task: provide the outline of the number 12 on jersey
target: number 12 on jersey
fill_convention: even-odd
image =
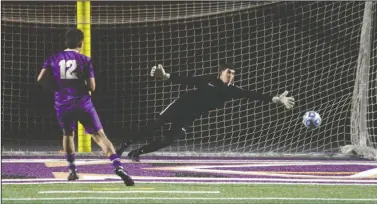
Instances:
[[[59,62],[60,72],[60,78],[63,79],[78,79],[78,78],[75,72],[76,71],[77,65],[76,60],[62,60]]]

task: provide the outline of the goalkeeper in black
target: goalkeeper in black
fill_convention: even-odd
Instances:
[[[202,115],[206,114],[211,110],[223,107],[225,102],[234,99],[247,98],[251,100],[257,100],[265,102],[273,102],[285,106],[288,110],[294,106],[294,97],[287,97],[288,92],[286,91],[279,96],[274,97],[269,95],[241,89],[233,84],[235,73],[233,66],[228,64],[221,65],[219,68],[219,74],[215,76],[206,75],[206,76],[187,77],[179,76],[175,73],[171,74],[165,72],[163,65],[153,66],[150,74],[151,76],[178,84],[195,86],[196,90],[188,91],[169,105],[161,112],[159,117],[151,124],[147,127],[140,130],[128,141],[122,144],[117,153],[119,156],[131,145],[134,140],[140,139],[152,134],[154,130],[169,122],[171,123],[171,127],[170,131],[164,134],[164,138],[152,142],[138,149],[131,151],[127,156],[134,161],[140,161],[140,155],[156,151],[172,144],[178,138],[185,135],[186,129],[194,120]]]

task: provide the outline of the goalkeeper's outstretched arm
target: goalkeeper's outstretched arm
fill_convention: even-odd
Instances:
[[[284,106],[288,109],[292,108],[295,102],[293,97],[287,97],[288,91],[286,91],[282,94],[274,97],[266,94],[262,94],[257,92],[252,91],[244,90],[238,87],[232,85],[231,94],[233,98],[248,98],[252,100],[257,100],[267,102],[273,102]],[[168,73],[167,74],[160,63],[156,68],[156,66],[152,67],[150,75],[165,80],[169,80],[175,83],[181,84],[194,85],[199,86],[207,84],[209,78],[208,76],[188,77],[184,77],[176,75],[172,75]],[[221,75],[220,78],[224,82],[227,77],[221,78]],[[228,85],[233,79],[226,81]],[[229,69],[224,69],[227,70]],[[234,71],[233,74],[234,76]]]
[[[153,77],[159,78],[164,80],[168,80],[175,84],[189,85],[194,86],[194,85],[199,86],[204,85],[207,83],[208,83],[209,76],[192,76],[194,77],[188,76],[179,76],[179,75],[175,73],[169,74],[171,73],[166,73],[164,69],[160,63],[158,66],[153,66],[151,70],[150,75]]]
[[[233,86],[233,90],[234,98],[247,98],[250,100],[256,100],[266,102],[271,102],[276,103],[280,105],[283,105],[285,108],[290,109],[294,106],[295,102],[294,98],[292,97],[287,97],[288,93],[288,91],[286,91],[278,96],[273,96],[252,91],[244,90],[236,86]]]

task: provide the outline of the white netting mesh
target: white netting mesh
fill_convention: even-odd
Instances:
[[[156,63],[163,63],[168,72],[177,72],[183,75],[198,75],[214,73],[216,66],[226,61],[231,61],[240,69],[236,82],[244,88],[275,95],[287,89],[298,99],[298,105],[294,111],[286,111],[271,104],[263,105],[242,100],[237,100],[227,103],[224,109],[213,111],[209,115],[195,121],[186,138],[182,139],[178,145],[165,150],[213,152],[235,151],[242,152],[267,152],[271,151],[282,152],[334,152],[349,141],[349,114],[359,46],[359,42],[363,11],[363,4],[352,2],[296,2],[294,3],[281,3],[206,16],[136,24],[106,25],[94,25],[93,29],[102,33],[92,37],[100,44],[93,45],[93,52],[109,53],[110,58],[100,56],[97,60],[105,70],[100,70],[107,78],[104,90],[114,91],[112,98],[121,98],[119,90],[133,90],[124,94],[126,99],[113,101],[113,122],[128,125],[132,129],[145,126],[149,122],[174,99],[178,97],[184,87],[154,81],[147,77],[148,70]],[[308,132],[301,123],[301,116],[308,110],[315,110],[321,113],[324,123],[320,129]],[[110,52],[102,48],[110,43],[114,43]]]
[[[61,135],[54,111],[52,101],[53,97],[52,94],[44,93],[36,86],[36,78],[45,59],[56,51],[64,49],[64,33],[66,29],[76,26],[76,2],[70,2],[50,4],[46,2],[39,3],[35,2],[2,2],[1,18],[1,44],[2,48],[1,67],[2,80],[1,93],[2,98],[1,103],[2,113],[1,117],[2,125],[2,135],[3,149],[37,149],[42,150],[39,145],[52,146],[48,144],[61,144],[50,141],[60,140]],[[61,145],[57,145],[54,149],[59,149]]]
[[[7,2],[3,4],[1,13],[2,17],[2,23],[7,22],[20,22],[24,23],[49,24],[68,24],[72,25],[76,24],[76,2],[54,3],[53,4],[46,2],[20,3],[11,3]]]
[[[168,72],[176,72],[182,75],[199,75],[215,73],[216,67],[223,62],[231,61],[239,68],[235,82],[243,88],[275,95],[287,90],[297,99],[296,109],[287,111],[273,104],[262,104],[244,100],[235,100],[226,103],[223,109],[215,110],[195,121],[189,129],[186,137],[164,151],[177,151],[257,153],[273,152],[294,153],[310,152],[331,153],[338,152],[340,146],[350,143],[350,111],[359,47],[360,33],[363,15],[364,2],[265,2],[188,2],[123,3],[92,2],[92,55],[97,72],[98,89],[94,97],[101,119],[111,138],[122,140],[126,133],[145,127],[171,102],[180,95],[186,88],[148,79],[149,68],[158,63],[162,63]],[[58,135],[53,111],[41,115],[41,107],[34,102],[23,104],[22,100],[31,97],[30,92],[26,93],[25,87],[34,82],[34,76],[44,58],[53,51],[62,49],[63,29],[75,21],[75,5],[39,6],[9,3],[2,8],[2,46],[12,51],[2,54],[7,62],[2,68],[8,75],[9,79],[3,87],[2,97],[9,106],[2,104],[5,133],[12,136],[16,134],[32,139],[42,135]],[[308,131],[301,123],[302,115],[308,110],[314,110],[320,113],[323,119],[321,128]],[[157,132],[151,139],[160,137],[161,132]],[[8,111],[10,105],[18,110]],[[61,18],[54,19],[57,12]],[[169,127],[164,125],[162,132]],[[20,64],[19,57],[24,57]],[[118,128],[123,128],[122,134]]]
[[[151,2],[147,3],[141,2],[129,2],[126,4],[122,2],[109,4],[106,2],[101,3],[95,1],[92,5],[92,12],[93,16],[92,21],[93,24],[117,24],[134,23],[160,21],[182,19],[197,17],[201,17],[209,15],[220,14],[226,12],[238,11],[273,3],[271,2],[263,2],[243,1],[239,2],[235,1],[231,2],[222,1],[219,2],[213,1],[207,2]]]
[[[371,146],[377,149],[377,3],[375,2],[374,1],[372,12],[373,12],[372,17],[372,38],[371,36],[372,42],[371,48],[372,50],[371,54],[370,73],[369,78],[368,105],[368,116],[367,121],[368,119],[368,125],[367,125]]]

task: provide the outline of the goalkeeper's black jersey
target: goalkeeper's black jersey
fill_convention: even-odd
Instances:
[[[179,84],[191,86],[195,86],[196,90],[189,91],[185,93],[181,94],[180,98],[175,101],[174,105],[179,107],[188,109],[187,111],[197,112],[203,113],[210,110],[223,107],[225,102],[234,99],[247,98],[253,100],[268,102],[272,102],[272,96],[252,91],[244,90],[237,86],[224,84],[222,81],[215,76],[209,76],[183,77],[176,74],[171,74],[169,81],[175,84]]]

